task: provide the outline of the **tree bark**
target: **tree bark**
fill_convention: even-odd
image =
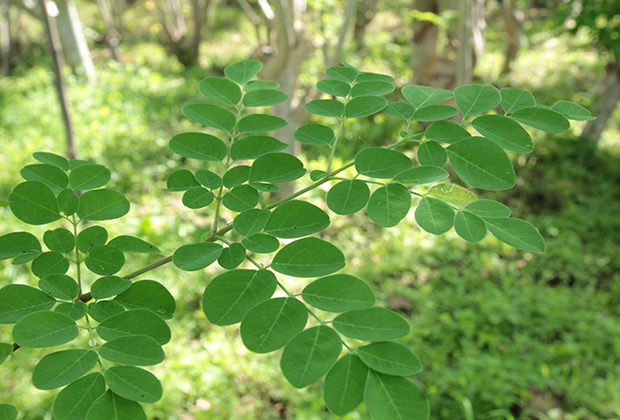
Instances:
[[[94,79],[95,74],[95,70],[77,10],[74,0],[56,0],[56,4],[58,8],[59,12],[57,19],[57,25],[59,37],[62,44],[63,54],[66,62],[75,73],[79,67],[83,67],[85,75],[90,79]]]
[[[113,60],[117,61],[117,62],[121,60],[120,43],[121,36],[120,32],[116,28],[112,16],[108,2],[108,0],[96,0],[105,25],[106,31],[105,40],[109,47],[112,55]]]
[[[581,137],[592,141],[596,144],[600,139],[610,119],[620,100],[620,58],[616,58],[614,61],[610,61],[606,67],[606,75],[599,85],[597,94],[598,100],[593,107],[592,112],[596,119],[587,122],[581,134]]]
[[[376,6],[376,1],[372,0],[363,0],[358,2],[358,6],[356,12],[356,16],[354,26],[353,37],[355,44],[356,52],[360,52],[365,49],[365,34],[367,26],[371,21],[375,14]]]
[[[0,0],[0,9],[2,16],[0,22],[1,53],[2,65],[0,73],[5,77],[10,75],[11,46],[10,24],[9,11],[9,0]]]
[[[523,12],[515,10],[515,0],[504,0],[500,7],[504,23],[504,27],[507,37],[506,49],[504,62],[501,71],[501,75],[510,73],[512,69],[512,64],[516,59],[520,46],[520,41],[523,31],[524,16]]]

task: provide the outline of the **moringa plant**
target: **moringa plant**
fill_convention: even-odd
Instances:
[[[33,225],[56,223],[42,235],[46,251],[33,233],[15,232],[0,236],[0,259],[30,265],[39,287],[13,283],[0,289],[0,323],[13,324],[12,343],[0,343],[0,364],[21,347],[51,348],[32,370],[32,384],[43,391],[61,388],[52,407],[55,420],[146,420],[142,404],[160,400],[164,388],[156,376],[142,367],[160,364],[166,356],[162,347],[172,339],[167,321],[174,316],[175,299],[159,281],[135,278],[170,262],[183,271],[198,271],[217,263],[223,271],[206,283],[201,306],[209,322],[221,326],[239,323],[242,342],[251,352],[268,353],[281,349],[280,371],[293,386],[301,389],[323,378],[325,406],[336,415],[346,415],[363,402],[375,420],[428,420],[429,404],[423,391],[407,378],[423,368],[417,356],[397,340],[411,333],[408,321],[399,314],[377,305],[374,292],[363,279],[339,272],[345,265],[345,257],[339,246],[320,237],[334,215],[350,215],[364,210],[370,220],[384,228],[395,227],[415,206],[415,221],[426,232],[439,236],[453,228],[460,237],[475,244],[489,233],[508,245],[532,252],[543,252],[546,244],[536,228],[527,221],[511,217],[511,209],[496,201],[478,198],[466,185],[483,190],[505,190],[515,186],[515,172],[506,151],[525,154],[533,151],[533,140],[524,125],[556,134],[569,130],[569,120],[591,120],[588,110],[563,100],[550,107],[537,104],[532,93],[516,88],[502,89],[475,84],[461,86],[452,91],[412,85],[401,88],[404,101],[390,103],[383,97],[396,89],[392,76],[359,71],[349,65],[330,67],[316,88],[333,99],[313,100],[304,106],[311,113],[333,122],[332,126],[314,122],[299,126],[293,138],[307,147],[320,147],[329,153],[327,166],[308,171],[297,157],[284,152],[287,144],[267,134],[288,125],[283,119],[257,111],[288,99],[276,83],[254,79],[263,66],[257,60],[232,64],[225,69],[226,78],[206,77],[198,88],[211,101],[184,106],[184,115],[209,130],[176,134],[168,143],[172,153],[204,163],[200,170],[179,169],[169,175],[165,191],[181,193],[186,208],[214,215],[210,229],[199,231],[199,241],[179,247],[174,254],[129,274],[121,275],[127,253],[161,253],[157,247],[140,238],[124,235],[113,236],[96,222],[120,218],[130,211],[130,203],[121,192],[105,188],[112,172],[102,165],[45,152],[34,153],[37,163],[25,166],[20,172],[25,181],[14,188],[7,201],[11,211],[22,222]],[[338,145],[349,120],[382,112],[403,122],[399,137],[385,147],[364,147],[352,161],[336,168]],[[307,186],[280,200],[272,198],[279,184],[295,181],[309,175]],[[326,184],[330,187],[323,207],[304,200],[304,194]],[[0,404],[0,420],[15,420],[19,412],[11,404]],[[301,293],[295,293],[287,283],[289,276],[308,280]],[[421,122],[428,124],[422,132],[411,132]],[[460,114],[460,123],[446,120]],[[453,98],[456,107],[441,103]],[[444,169],[449,162],[455,176]],[[278,288],[283,297],[273,297]]]

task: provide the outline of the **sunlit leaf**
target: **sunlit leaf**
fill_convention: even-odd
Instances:
[[[40,279],[38,283],[39,288],[51,296],[59,299],[68,300],[73,300],[78,296],[79,288],[77,282],[72,277],[62,274],[49,274]]]
[[[71,171],[69,181],[70,188],[74,190],[87,190],[102,187],[110,181],[111,177],[111,171],[102,165],[84,165]]]
[[[214,128],[228,132],[233,129],[236,123],[236,117],[232,112],[215,105],[197,103],[195,104],[190,104],[183,107],[182,112],[191,120],[206,126]]]
[[[370,190],[365,182],[357,180],[342,181],[332,187],[327,195],[326,202],[329,208],[336,214],[345,215],[352,214],[364,208],[368,202],[370,195]]]
[[[414,107],[408,103],[404,102],[395,102],[390,104],[383,110],[386,114],[394,118],[400,119],[407,120],[411,119],[415,111]]]
[[[374,419],[379,420],[428,420],[430,416],[429,402],[424,394],[416,385],[404,378],[396,376],[387,375],[370,370],[367,379],[364,394],[364,401],[367,409]]]
[[[319,145],[326,145],[331,143],[334,138],[334,133],[332,129],[322,124],[308,124],[300,126],[293,134],[293,137],[298,141],[304,144]]]
[[[209,98],[228,105],[235,105],[240,101],[242,94],[241,90],[238,85],[231,81],[220,77],[207,77],[199,83],[199,88],[202,93]]]
[[[537,229],[530,223],[524,220],[513,218],[485,218],[488,230],[496,237],[503,242],[513,247],[533,252],[544,252],[546,247],[544,239]]]
[[[157,377],[150,372],[138,367],[130,366],[112,366],[104,372],[105,381],[109,388],[116,394],[122,397],[133,401],[144,402],[155,402],[161,399],[163,391],[161,384]]]
[[[338,274],[330,276],[324,277],[314,281],[304,288],[302,295],[305,302],[312,306],[325,311],[336,312],[343,312],[355,309],[370,307],[374,305],[376,300],[374,293],[368,284],[359,278],[345,274]]]
[[[406,185],[417,185],[435,182],[449,177],[449,173],[442,168],[435,166],[417,166],[401,172],[396,175],[393,180],[395,182]]]
[[[445,202],[458,207],[463,207],[477,199],[476,195],[464,187],[454,184],[441,183],[433,186],[428,192],[428,194]]]
[[[341,269],[345,266],[344,254],[335,246],[319,238],[310,237],[300,239],[290,243],[283,247],[275,256],[272,262],[272,268],[276,271],[283,274],[299,277],[316,277],[331,274]]]
[[[407,85],[402,88],[401,92],[403,95],[414,107],[419,108],[425,106],[432,105],[450,99],[453,95],[451,91],[440,89],[435,89],[429,86],[415,85]]]
[[[78,379],[89,371],[96,365],[98,360],[97,354],[94,350],[78,349],[70,349],[49,354],[43,357],[34,368],[32,375],[32,382],[35,388],[46,390],[57,388],[68,384]]]
[[[34,225],[40,225],[52,222],[61,218],[57,200],[51,189],[45,184],[39,181],[27,181],[16,186],[9,196],[9,203],[12,213],[20,220],[26,223]]]
[[[570,123],[566,117],[560,113],[553,110],[540,107],[527,107],[518,110],[512,114],[512,118],[526,125],[551,133],[562,133],[567,131],[570,127]]]
[[[356,170],[359,174],[371,177],[385,179],[393,178],[396,174],[412,167],[412,163],[411,159],[402,153],[390,149],[380,148],[366,148],[359,152],[355,158],[355,166]]]
[[[114,296],[126,290],[132,285],[132,281],[116,276],[104,276],[96,280],[91,287],[90,292],[93,298],[99,300]]]
[[[38,181],[43,183],[55,190],[61,190],[67,187],[69,183],[69,178],[65,172],[57,166],[49,164],[34,164],[32,165],[28,165],[21,169],[20,173],[26,181]]]
[[[164,320],[158,315],[148,310],[139,309],[135,310],[125,311],[109,317],[100,323],[96,330],[100,337],[104,340],[109,341],[121,336],[146,335],[156,340],[160,345],[164,345],[170,341],[171,335],[170,329]]]
[[[338,315],[333,321],[333,327],[342,334],[348,337],[360,340],[373,341],[383,341],[392,340],[403,337],[409,334],[410,330],[409,322],[400,315],[383,307],[372,307],[367,308],[351,310]]]
[[[568,119],[579,121],[584,121],[597,119],[591,115],[590,111],[583,107],[575,103],[567,101],[562,100],[555,103],[551,108],[551,109],[560,113]]]
[[[508,207],[503,204],[493,200],[484,199],[482,200],[478,200],[470,203],[465,206],[465,209],[483,218],[491,217],[492,218],[500,217],[501,218],[505,218],[510,217],[511,211]]]
[[[243,99],[243,104],[247,107],[256,107],[269,106],[279,104],[287,100],[288,96],[283,92],[278,90],[268,89],[258,89],[247,92]]]
[[[221,253],[222,247],[220,244],[200,242],[195,244],[183,245],[174,252],[172,262],[179,268],[185,271],[196,271],[204,268],[215,262]]]
[[[227,66],[224,70],[226,77],[241,85],[245,85],[247,83],[262,69],[263,65],[260,61],[254,60],[248,60],[250,61],[238,62]]]
[[[256,159],[261,156],[270,153],[276,153],[286,149],[289,145],[269,136],[249,136],[237,140],[232,144],[230,154],[233,161]]]
[[[40,290],[23,284],[10,284],[0,289],[0,324],[10,324],[16,322],[28,314],[40,311],[46,311],[52,308],[55,304],[56,300]]]
[[[449,121],[437,121],[428,126],[425,132],[426,139],[437,141],[443,143],[451,144],[468,137],[472,135],[465,129],[456,123]]]
[[[57,346],[73,340],[78,336],[78,328],[75,322],[67,315],[56,312],[43,311],[28,314],[20,319],[15,325],[12,331],[13,340],[23,347],[36,347],[34,348]]]
[[[226,144],[217,137],[205,133],[189,132],[176,134],[169,142],[169,148],[175,153],[181,156],[194,159],[206,161],[221,161],[226,156],[227,148]]]
[[[259,203],[259,194],[257,190],[249,185],[241,185],[234,188],[223,196],[223,200],[222,202],[225,207],[233,211],[242,212],[252,209]]]
[[[0,260],[3,260],[17,257],[26,254],[37,254],[41,252],[41,246],[37,238],[29,232],[13,232],[0,236]]]
[[[249,236],[262,230],[265,226],[271,214],[268,210],[258,209],[252,209],[243,212],[238,215],[235,218],[233,222],[233,228],[240,234],[244,236]]]
[[[192,172],[186,169],[180,169],[173,172],[168,176],[167,181],[167,188],[163,191],[169,191],[173,192],[178,191],[185,191],[190,188],[200,186],[200,184],[197,180]]]
[[[68,270],[70,266],[69,260],[59,253],[55,252],[45,252],[40,255],[32,262],[31,269],[33,274],[38,277],[41,278],[49,274],[65,274]]]
[[[104,275],[112,275],[118,272],[123,266],[125,262],[124,253],[115,247],[107,245],[103,245],[93,248],[84,260],[86,267],[95,274]]]
[[[520,153],[528,153],[533,151],[534,147],[531,136],[519,123],[510,118],[498,115],[484,115],[472,120],[472,126],[483,136],[494,141],[504,149]]]
[[[358,81],[352,88],[350,93],[353,98],[357,97],[366,96],[381,96],[385,95],[394,91],[395,87],[391,82],[383,81],[361,81],[363,82]]]
[[[536,107],[536,101],[533,95],[529,92],[518,88],[509,87],[503,89],[500,91],[501,97],[501,106],[506,114],[510,114],[520,109],[528,107]]]
[[[432,166],[443,167],[447,163],[448,157],[446,150],[442,146],[437,143],[433,141],[428,141],[421,144],[418,149],[417,154],[417,158],[420,165],[428,165]]]
[[[106,229],[100,226],[91,226],[81,231],[77,236],[77,247],[81,252],[85,253],[89,253],[93,248],[106,244],[108,238],[108,234]]]
[[[408,348],[401,344],[393,342],[376,342],[357,348],[357,353],[361,360],[369,367],[375,371],[389,375],[400,376],[408,376],[419,372],[423,369],[419,358]]]
[[[415,214],[416,221],[420,227],[426,231],[435,235],[440,235],[450,230],[453,226],[454,214],[453,208],[448,204],[443,201],[429,197],[423,197],[420,201],[416,209]]]
[[[454,91],[454,96],[456,104],[465,117],[486,112],[499,105],[502,99],[500,93],[495,87],[487,85],[471,84],[458,86]]]
[[[341,102],[336,100],[328,99],[324,99],[322,100],[314,100],[306,104],[304,107],[307,111],[316,115],[319,115],[331,117],[339,117],[343,115],[345,109],[345,105]]]
[[[487,230],[485,223],[480,217],[472,213],[465,211],[458,211],[454,220],[454,228],[458,235],[469,242],[475,243],[481,241],[486,236]]]
[[[317,89],[327,94],[340,97],[344,97],[348,96],[351,91],[351,85],[346,82],[338,80],[321,80],[316,84]]]
[[[237,124],[237,128],[240,133],[256,133],[274,131],[281,129],[289,124],[282,118],[265,114],[251,114],[240,119]]]
[[[367,211],[369,217],[380,226],[385,227],[392,227],[396,225],[408,214],[411,204],[411,193],[404,185],[393,183],[379,188],[373,192],[368,202]]]
[[[157,253],[161,252],[158,248],[151,244],[139,238],[133,236],[125,235],[121,235],[114,238],[108,242],[108,246],[112,246],[117,248],[123,252],[136,253]]]
[[[347,119],[359,118],[372,115],[384,109],[388,103],[387,99],[377,96],[362,96],[350,100],[346,105],[344,112]]]
[[[357,77],[359,73],[356,69],[349,67],[338,66],[334,66],[327,69],[325,73],[327,77],[333,79],[342,81],[350,83],[354,82]]]
[[[412,120],[419,121],[433,121],[440,120],[452,117],[458,113],[458,111],[455,107],[447,105],[425,105],[415,111],[412,117]]]
[[[174,298],[164,285],[156,281],[150,280],[135,281],[127,290],[120,293],[113,301],[121,303],[126,308],[130,310],[135,309],[145,309],[150,310],[165,319],[171,319],[176,309],[176,304]]]
[[[80,420],[84,419],[90,407],[106,390],[104,378],[102,374],[98,372],[94,372],[79,379],[63,389],[56,397],[53,408],[53,415],[56,420]]]
[[[285,203],[277,207],[272,213],[267,223],[264,228],[265,232],[279,238],[297,238],[320,232],[327,228],[330,223],[329,215],[318,207],[308,202],[302,201],[294,200]]]
[[[366,380],[368,373],[368,368],[356,355],[349,353],[339,359],[327,375],[324,382],[324,398],[326,406],[333,414],[342,416],[352,411],[363,401],[363,397]]]
[[[45,152],[33,152],[33,157],[40,162],[47,164],[55,165],[64,171],[68,171],[70,169],[69,165],[69,161],[64,157],[53,153]]]

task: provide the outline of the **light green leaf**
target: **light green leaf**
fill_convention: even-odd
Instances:
[[[200,185],[192,172],[186,169],[180,169],[173,172],[168,176],[167,181],[167,188],[163,190],[166,191],[175,192],[180,191],[185,191],[192,187],[196,187]]]
[[[410,120],[415,112],[415,108],[408,103],[404,102],[395,102],[390,104],[383,110],[387,115],[397,119]]]
[[[40,278],[41,278],[49,274],[65,274],[68,270],[70,266],[69,260],[66,259],[62,254],[55,252],[45,252],[40,255],[32,262],[31,269],[33,274]]]
[[[424,197],[420,201],[416,209],[415,214],[416,221],[421,228],[426,231],[435,235],[440,235],[450,230],[453,225],[454,215],[454,211],[451,206],[440,200],[428,197]]]
[[[202,187],[193,187],[184,192],[182,199],[182,204],[191,209],[198,209],[203,208],[211,204],[215,198],[214,194],[210,191]]]
[[[101,275],[112,275],[118,272],[123,266],[125,262],[124,253],[115,247],[107,245],[103,245],[95,248],[90,251],[84,262],[87,268],[93,273]]]
[[[68,230],[63,228],[58,228],[54,230],[49,230],[45,232],[43,238],[46,245],[51,251],[58,252],[64,254],[70,253],[74,249],[75,245],[75,238],[72,233]]]
[[[64,157],[53,153],[45,152],[33,152],[33,157],[40,162],[47,164],[50,164],[56,166],[64,171],[68,171],[70,169],[69,165],[69,161]]]
[[[316,277],[331,274],[341,269],[345,266],[344,254],[335,246],[321,239],[310,237],[297,240],[288,244],[279,251],[274,258],[271,265],[274,270],[283,274],[299,277]]]
[[[78,284],[72,277],[61,274],[49,274],[40,279],[38,283],[39,288],[51,296],[63,300],[73,300],[78,296],[79,290]]]
[[[257,158],[252,165],[249,177],[249,182],[261,182],[282,183],[292,181],[297,179],[304,175],[306,171],[303,167],[303,163],[299,159],[292,155],[287,153],[272,153]]]
[[[428,420],[430,416],[430,412],[428,400],[424,394],[416,385],[404,378],[396,376],[386,375],[370,370],[367,379],[364,394],[364,401],[367,409],[375,420]]]
[[[519,123],[510,118],[498,115],[484,115],[472,120],[472,126],[483,136],[494,141],[504,149],[520,153],[529,153],[533,151],[534,147],[531,136]]]
[[[505,88],[500,91],[501,97],[501,106],[506,114],[510,114],[520,109],[528,107],[536,107],[536,101],[534,97],[530,92],[518,88],[510,87],[509,88]]]
[[[215,325],[224,326],[240,322],[247,311],[258,304],[271,298],[276,289],[277,284],[275,275],[269,270],[232,270],[219,275],[212,279],[205,290],[202,299],[203,310],[208,320]]]
[[[281,357],[280,364],[281,370],[288,381],[296,388],[303,388],[315,382],[325,375],[335,364],[340,354],[342,347],[342,342],[337,332],[328,326],[321,325],[304,330],[291,339],[285,346]]]
[[[266,154],[279,152],[285,150],[289,145],[269,136],[249,136],[237,140],[232,144],[230,154],[233,161],[246,160],[255,159]]]
[[[465,209],[483,218],[507,218],[511,216],[511,211],[508,207],[501,203],[491,200],[484,199],[475,201],[466,205]]]
[[[49,296],[41,290],[26,285],[18,284],[10,284],[0,289],[0,324],[9,324],[14,323],[29,314],[40,311],[47,311],[55,305],[56,300]]]
[[[357,353],[361,360],[369,367],[375,371],[389,375],[400,376],[408,376],[419,372],[423,369],[419,358],[408,348],[401,344],[393,342],[377,342],[357,348]]]
[[[372,115],[381,111],[387,106],[389,100],[378,96],[363,96],[361,97],[353,98],[345,105],[344,113],[347,119],[359,118]]]
[[[442,183],[433,186],[427,193],[445,202],[458,207],[463,207],[477,199],[476,195],[470,191],[468,189],[455,184],[450,184]]]
[[[76,214],[83,220],[89,220],[94,221],[118,219],[128,213],[130,208],[130,204],[123,194],[117,191],[108,189],[99,189],[86,192],[79,197],[79,206]]]
[[[221,253],[223,247],[219,244],[201,242],[199,243],[191,244],[182,246],[174,252],[172,262],[179,268],[185,271],[196,271],[204,268],[215,262]]]
[[[70,188],[74,190],[87,190],[102,187],[110,181],[111,177],[111,171],[102,165],[92,165],[87,165],[81,166],[71,171],[69,181]]]
[[[386,186],[381,187],[374,191],[369,200],[367,208],[367,213],[371,220],[383,227],[392,227],[398,224],[408,213],[411,206],[411,193],[404,185],[393,183]]]
[[[360,83],[363,82],[376,81],[380,81],[392,83],[394,82],[394,78],[391,76],[383,74],[368,72],[360,72],[356,80],[356,82]]]
[[[161,283],[151,280],[142,280],[133,283],[128,289],[119,294],[114,300],[122,305],[129,310],[136,309],[147,309],[159,315],[164,319],[171,319],[176,309],[175,299],[167,289]]]
[[[333,321],[333,327],[342,334],[348,337],[360,340],[373,341],[386,341],[401,338],[409,334],[410,330],[410,326],[406,319],[394,312],[381,307],[373,307],[369,308],[357,309],[345,312],[337,316]]]
[[[14,406],[10,404],[6,404],[2,403],[1,405],[0,403],[0,419],[3,420],[16,420],[18,416],[19,412],[18,411]]]
[[[355,166],[356,170],[359,174],[371,177],[385,179],[393,178],[396,174],[412,167],[412,162],[410,158],[399,152],[390,149],[380,148],[366,148],[359,152],[355,158]]]
[[[125,336],[116,338],[105,343],[98,350],[101,357],[112,362],[125,365],[136,366],[149,366],[161,363],[165,358],[165,354],[159,343],[149,336],[141,335],[134,335],[130,336]]]
[[[458,124],[450,121],[437,121],[428,126],[425,132],[425,135],[427,139],[449,144],[455,143],[460,140],[472,136],[469,132]]]
[[[171,335],[170,329],[164,320],[152,311],[141,309],[125,311],[109,317],[101,322],[97,328],[97,332],[102,339],[108,341],[124,336],[145,335],[155,339],[160,345],[164,345],[170,341]]]
[[[28,165],[21,169],[20,173],[26,181],[38,181],[43,183],[52,189],[57,190],[61,190],[67,187],[69,183],[69,178],[65,172],[57,166],[49,164],[36,164],[32,165]]]
[[[234,105],[238,104],[241,99],[242,93],[238,85],[231,81],[220,77],[208,77],[199,82],[199,88],[202,93],[209,98],[222,103],[235,106]]]
[[[411,120],[418,121],[434,121],[449,118],[457,114],[458,110],[454,107],[447,105],[426,105],[416,110],[413,115]]]
[[[23,347],[33,347],[37,348],[57,346],[71,341],[78,336],[78,328],[74,320],[64,314],[56,312],[43,311],[28,314],[19,320],[15,325],[12,331],[13,340]]]
[[[345,109],[345,105],[341,102],[336,100],[326,99],[321,100],[314,100],[306,104],[304,107],[308,112],[318,115],[337,118],[342,116]]]
[[[358,180],[351,180],[349,181],[342,181],[332,187],[327,195],[326,202],[329,208],[336,214],[345,215],[352,214],[364,208],[369,200],[370,194],[370,190],[365,182]]]
[[[238,62],[227,66],[224,70],[226,77],[241,85],[245,85],[247,83],[261,70],[263,65],[260,61],[254,60],[248,60],[250,61]],[[255,81],[251,83],[256,83],[259,81]],[[261,82],[264,83],[270,83],[268,82]]]
[[[583,107],[575,103],[568,101],[561,100],[555,103],[551,108],[551,109],[560,113],[568,119],[579,121],[584,121],[597,119],[591,115],[590,111]]]
[[[493,86],[474,84],[458,86],[454,91],[454,96],[457,106],[465,117],[486,112],[500,104],[502,98],[499,91]]]
[[[236,117],[232,112],[215,105],[197,103],[184,106],[182,110],[187,118],[200,124],[227,132],[233,129],[236,123]]]
[[[155,402],[161,399],[163,391],[161,384],[157,377],[150,372],[138,367],[130,366],[113,366],[104,372],[105,381],[109,388],[116,394],[122,397],[133,401],[144,402]]]
[[[114,296],[128,289],[132,285],[132,281],[116,276],[104,276],[96,280],[92,285],[90,291],[93,298],[99,300]]]
[[[77,249],[84,253],[89,253],[93,249],[98,246],[103,245],[107,242],[108,236],[107,230],[105,228],[98,226],[92,226],[85,229],[77,235]]]
[[[244,88],[246,92],[250,92],[254,90],[263,89],[276,89],[280,87],[278,83],[270,81],[254,80],[253,81],[249,81],[245,86]]]
[[[169,148],[175,153],[181,156],[204,161],[222,161],[226,155],[227,147],[223,141],[216,137],[205,133],[191,132],[176,134],[169,142]]]
[[[249,177],[250,170],[250,166],[244,165],[239,165],[231,168],[226,172],[222,178],[223,184],[226,188],[232,188],[236,186],[240,185],[248,181]]]
[[[327,69],[325,73],[327,77],[333,79],[350,83],[353,83],[356,79],[359,73],[357,70],[351,67],[334,66]]]
[[[305,124],[307,125],[300,126],[293,134],[294,139],[304,144],[317,145],[326,145],[331,143],[334,138],[334,133],[332,129],[322,124]]]
[[[488,230],[501,241],[513,247],[533,252],[544,252],[546,248],[544,239],[537,229],[530,223],[524,220],[513,218],[485,218]]]
[[[419,108],[425,106],[431,105],[448,100],[453,96],[452,92],[444,89],[435,89],[431,87],[419,85],[407,85],[402,88],[401,92],[407,101],[409,101],[414,107]]]
[[[78,349],[70,349],[49,354],[43,357],[35,367],[32,374],[32,382],[35,388],[43,390],[48,390],[56,388],[72,383],[84,375],[96,365],[98,360],[97,354],[94,350]]]
[[[368,372],[367,366],[362,363],[358,356],[349,353],[339,359],[327,375],[324,382],[324,398],[326,406],[333,414],[342,416],[354,410],[363,400],[364,389]]]
[[[42,251],[41,246],[37,238],[29,232],[15,232],[0,236],[0,260],[3,260],[12,258],[27,254],[38,254]]]
[[[474,243],[481,241],[486,236],[487,230],[485,223],[480,217],[472,213],[465,211],[458,211],[454,220],[454,228],[458,235],[469,242]]]
[[[279,238],[297,238],[320,232],[327,228],[330,223],[329,216],[322,210],[318,207],[308,202],[294,200],[285,203],[277,207],[272,213],[267,223],[264,228],[265,232]]]
[[[61,303],[54,308],[54,311],[68,316],[75,321],[78,321],[86,316],[88,309],[87,305],[81,301],[70,303],[67,302]]]
[[[281,348],[293,337],[304,329],[308,318],[308,312],[304,304],[294,298],[286,298],[282,297],[266,300],[254,306],[246,312],[241,322],[240,329],[241,337],[246,348],[256,353],[267,353]]]
[[[355,309],[370,307],[374,305],[376,301],[374,293],[368,284],[359,278],[350,275],[342,274],[331,275],[314,281],[304,288],[302,295],[305,302],[312,306],[325,311],[336,312],[343,312]]]
[[[258,89],[247,92],[243,99],[243,104],[247,107],[258,107],[269,106],[279,104],[287,100],[288,96],[283,92],[278,90],[266,89]]]
[[[201,185],[202,185],[210,190],[214,190],[220,188],[222,185],[222,180],[220,176],[213,172],[205,169],[201,169],[196,172],[195,177],[196,181]]]
[[[223,205],[230,210],[238,212],[243,212],[254,208],[259,203],[259,194],[256,189],[248,185],[241,185],[234,188],[223,196]]]
[[[443,167],[447,162],[448,158],[446,150],[442,146],[437,143],[433,141],[426,141],[420,145],[417,152],[417,156],[418,160],[421,165],[427,165],[439,167]]]
[[[38,252],[34,253],[24,254],[17,257],[10,263],[13,265],[19,265],[27,263],[35,259],[40,255],[41,255],[41,252]]]
[[[50,188],[44,183],[37,181],[27,181],[16,186],[13,191],[9,196],[9,203],[12,213],[20,220],[26,223],[34,225],[43,225],[57,220],[62,217],[59,213],[58,203],[54,194]]]
[[[320,80],[316,85],[317,89],[322,92],[335,96],[340,97],[344,97],[348,96],[351,91],[351,86],[349,83],[338,80]]]
[[[239,243],[233,243],[228,247],[224,248],[218,259],[218,264],[223,268],[230,270],[237,268],[241,264],[242,264],[246,257],[246,251],[244,247]]]
[[[555,133],[562,133],[567,131],[570,127],[570,123],[565,116],[553,110],[540,107],[527,107],[518,110],[512,114],[512,118],[522,123],[546,132]]]
[[[0,343],[0,365],[6,361],[13,352],[14,350],[13,345],[9,343]]]
[[[91,406],[105,391],[105,382],[102,374],[98,372],[94,372],[79,379],[60,391],[54,402],[53,411],[54,418],[57,420],[81,420],[85,418],[86,414]]]
[[[442,168],[435,166],[418,166],[398,173],[394,178],[393,181],[401,184],[410,185],[417,185],[435,182],[449,177],[449,173]]]
[[[381,96],[385,95],[394,91],[395,87],[392,82],[382,81],[361,81],[363,82],[358,81],[352,88],[350,93],[353,98],[357,97],[366,96]]]
[[[323,178],[327,175],[327,172],[320,170],[312,170],[309,175],[311,180],[313,181],[317,181]]]
[[[450,160],[452,166],[455,171],[464,181],[477,188],[492,190],[503,190],[513,188],[517,179],[511,162],[505,151],[496,143],[483,137],[470,137],[448,146],[447,150]]]
[[[141,405],[137,402],[128,400],[116,394],[111,390],[107,390],[93,403],[87,413],[86,420],[147,420],[147,417]]]
[[[237,125],[237,128],[240,133],[254,133],[274,131],[281,129],[289,124],[282,118],[265,114],[251,114],[240,119]]]
[[[79,204],[79,199],[77,195],[73,190],[69,189],[64,189],[58,194],[57,199],[58,205],[61,212],[68,216],[73,215],[77,211]]]
[[[125,310],[121,305],[114,302],[110,301],[103,300],[103,301],[89,303],[88,308],[88,314],[94,319],[99,322],[102,322],[107,319],[113,316],[121,313],[125,311]]]
[[[271,253],[277,250],[280,245],[278,240],[273,236],[263,233],[256,233],[242,240],[241,243],[242,246],[249,251],[256,253]]]
[[[151,244],[139,238],[133,236],[125,235],[121,235],[112,239],[107,245],[115,247],[123,252],[136,253],[157,253],[161,252],[158,248]]]
[[[238,215],[235,218],[233,222],[233,229],[243,236],[249,236],[262,230],[270,217],[271,213],[267,210],[259,209],[252,209],[243,212]]]

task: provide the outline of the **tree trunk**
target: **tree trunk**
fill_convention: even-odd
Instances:
[[[0,0],[0,11],[2,15],[0,22],[1,54],[2,65],[0,73],[5,77],[10,75],[11,46],[10,26],[9,11],[9,0]]]
[[[107,0],[96,0],[105,25],[106,31],[105,40],[109,47],[112,55],[113,60],[117,61],[117,62],[121,60],[120,44],[121,34],[116,28],[110,11],[110,7]]]
[[[95,75],[95,70],[77,10],[74,0],[55,0],[59,11],[57,18],[56,17],[58,32],[63,51],[63,55],[66,63],[71,67],[74,72],[80,67],[84,68],[84,72],[89,79],[93,79]]]
[[[413,71],[413,83],[417,85],[429,85],[433,84],[436,63],[438,58],[438,43],[439,27],[430,21],[414,19],[413,24],[413,38],[411,67]],[[414,8],[421,12],[430,12],[435,14],[439,13],[438,3],[434,0],[415,0],[414,4]]]
[[[355,44],[356,52],[362,52],[365,48],[365,34],[367,26],[371,21],[375,14],[376,6],[376,1],[372,0],[363,0],[358,2],[358,6],[356,12],[356,16],[354,26],[353,37]]]
[[[606,75],[599,85],[597,94],[598,100],[593,107],[592,112],[596,119],[588,121],[581,134],[581,137],[591,140],[596,144],[599,140],[620,100],[620,58],[616,58],[615,60],[608,63],[606,67]]]
[[[504,27],[507,37],[506,49],[504,62],[501,71],[501,75],[510,73],[512,68],[512,64],[516,59],[520,46],[520,41],[523,31],[524,16],[523,12],[515,10],[515,0],[504,0],[500,7],[504,23]]]

